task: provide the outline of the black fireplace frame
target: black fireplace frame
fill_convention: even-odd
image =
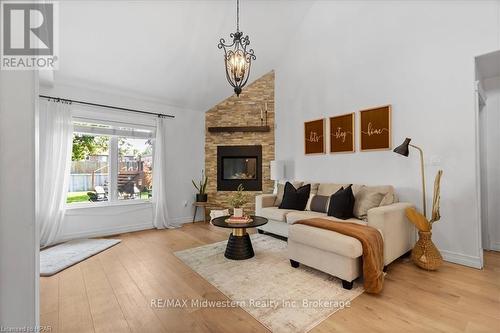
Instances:
[[[239,184],[243,184],[245,191],[262,191],[262,145],[246,145],[244,146],[217,146],[217,191],[236,191]],[[256,158],[256,179],[224,179],[223,174],[223,159],[228,157],[249,158]]]

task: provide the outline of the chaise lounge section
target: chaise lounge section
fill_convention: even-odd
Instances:
[[[269,219],[268,224],[258,228],[259,232],[267,232],[288,238],[288,253],[290,261],[293,267],[298,267],[300,263],[322,271],[342,279],[343,288],[350,289],[354,280],[362,275],[362,246],[359,240],[336,232],[296,223],[298,221],[305,219],[318,217],[340,222],[348,222],[371,226],[377,229],[381,234],[384,241],[384,265],[386,266],[412,249],[414,230],[412,226],[407,220],[404,209],[414,206],[410,203],[402,203],[398,202],[392,186],[375,186],[353,185],[353,194],[357,200],[364,200],[360,197],[360,189],[364,187],[369,190],[381,193],[383,197],[380,206],[369,209],[364,219],[354,218],[343,220],[322,213],[309,210],[301,211],[282,209],[275,205],[277,201],[277,195],[267,194],[256,196],[256,215],[263,216]],[[346,184],[311,184],[311,195],[331,195]],[[294,186],[300,186],[301,182],[295,182]]]

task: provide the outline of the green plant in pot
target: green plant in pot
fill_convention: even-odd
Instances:
[[[237,189],[236,193],[234,193],[231,197],[229,201],[229,203],[233,209],[233,213],[234,217],[243,217],[243,208],[242,208],[248,201],[248,195],[244,192],[244,188],[242,184],[240,184]]]
[[[207,194],[206,193],[206,189],[208,181],[208,177],[205,174],[203,169],[201,178],[197,184],[193,179],[192,183],[198,192],[196,195],[196,202],[207,202],[208,198]]]

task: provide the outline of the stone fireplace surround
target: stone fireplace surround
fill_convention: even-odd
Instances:
[[[252,190],[248,187],[246,193],[250,198],[244,208],[246,212],[253,213],[255,208],[255,195],[265,193],[272,193],[274,184],[270,177],[270,161],[275,160],[274,103],[274,71],[271,71],[245,87],[239,97],[234,95],[216,105],[206,112],[205,123],[205,171],[208,178],[207,192],[209,209],[222,209],[229,208],[228,200],[235,191],[225,190],[218,190],[217,152],[219,146],[261,146],[262,161],[261,167],[262,190]],[[267,103],[267,124],[271,130],[267,132],[209,132],[208,127],[233,126],[256,126],[265,125],[265,121],[261,124],[261,107],[264,111]]]

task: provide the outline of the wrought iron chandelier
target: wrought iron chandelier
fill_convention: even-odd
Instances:
[[[243,32],[239,31],[239,0],[237,0],[237,28],[235,33],[231,33],[229,37],[233,40],[231,44],[226,44],[225,39],[221,38],[217,48],[224,50],[224,58],[226,77],[229,83],[233,87],[237,97],[241,93],[242,89],[246,84],[249,77],[252,60],[256,60],[253,49],[246,50],[250,42],[248,35],[243,36]]]

